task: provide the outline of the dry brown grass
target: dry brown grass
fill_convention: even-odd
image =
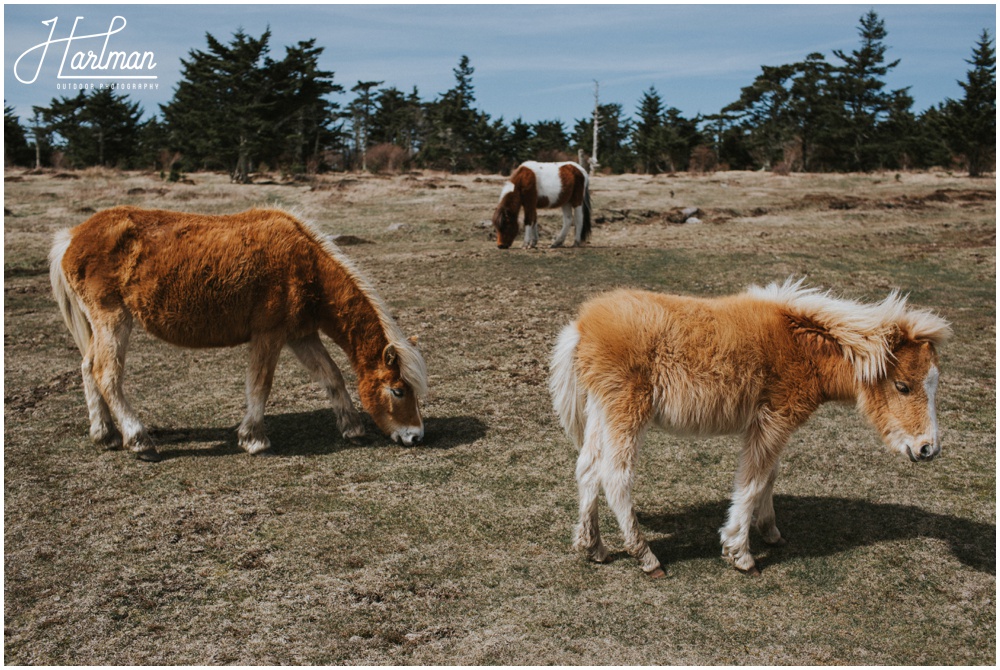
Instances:
[[[995,653],[995,182],[940,174],[790,175],[720,172],[706,176],[599,176],[592,185],[597,224],[590,248],[499,252],[485,230],[502,178],[410,173],[390,177],[333,175],[295,186],[235,186],[219,175],[194,175],[195,185],[167,184],[147,175],[89,171],[72,178],[7,172],[5,222],[5,662],[13,664],[778,664],[994,664]],[[776,510],[787,548],[769,550],[755,540],[764,575],[749,579],[724,566],[717,542],[736,462],[731,439],[692,441],[653,432],[642,455],[636,497],[641,524],[669,577],[651,582],[621,550],[618,529],[602,504],[602,526],[616,559],[609,565],[590,565],[568,548],[575,513],[574,452],[552,415],[544,383],[552,339],[587,295],[621,285],[715,296],[791,274],[855,299],[879,299],[893,286],[954,322],[955,338],[943,351],[939,414],[945,455],[918,467],[887,451],[850,407],[826,406],[791,440],[776,489]],[[262,204],[288,208],[359,244],[344,248],[370,274],[408,334],[419,334],[431,374],[426,447],[400,448],[373,433],[359,445],[338,438],[323,396],[290,356],[283,357],[267,412],[276,458],[253,458],[236,449],[235,426],[243,415],[243,350],[180,351],[140,334],[133,341],[125,386],[169,457],[159,465],[140,463],[124,452],[99,452],[89,445],[77,353],[48,295],[45,257],[52,232],[117,203],[220,213]],[[672,225],[679,208],[700,206],[702,224]],[[553,235],[559,214],[545,214],[542,243]]]

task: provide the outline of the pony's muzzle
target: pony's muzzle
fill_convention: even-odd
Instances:
[[[396,431],[391,435],[394,442],[402,444],[404,446],[416,446],[423,440],[423,427],[417,428],[403,428]]]
[[[938,444],[930,442],[923,442],[919,448],[915,449],[907,445],[907,454],[912,462],[919,462],[932,460],[940,454],[941,449]]]

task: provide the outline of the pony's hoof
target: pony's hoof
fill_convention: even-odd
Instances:
[[[110,451],[115,450],[119,450],[123,448],[123,439],[121,434],[117,430],[97,437],[91,436],[92,441],[97,448]]]
[[[779,537],[776,541],[769,541],[765,538],[764,542],[769,546],[774,547],[783,547],[788,544],[787,540],[783,537]]]
[[[646,573],[650,579],[658,579],[663,578],[667,575],[662,568],[663,567],[658,567],[653,570]]]
[[[260,454],[271,448],[271,441],[266,437],[249,437],[245,438],[241,437],[239,440],[239,445],[246,453],[253,455]]]
[[[739,572],[746,575],[753,577],[758,577],[762,575],[759,569],[756,564],[747,569],[743,569],[738,567],[734,568]]]
[[[550,246],[550,248],[559,248],[563,246],[563,242],[553,242]]]
[[[358,420],[357,424],[352,425],[343,429],[342,434],[343,438],[352,441],[354,441],[365,436],[365,428]]]
[[[162,461],[162,457],[154,448],[141,451],[135,452],[135,458],[140,461],[153,463]]]
[[[589,559],[594,562],[603,564],[609,562],[610,553],[605,546],[602,544],[588,552]]]

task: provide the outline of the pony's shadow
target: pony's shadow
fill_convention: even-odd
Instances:
[[[345,439],[338,433],[332,413],[327,408],[318,410],[270,415],[265,417],[265,428],[272,445],[267,455],[280,457],[329,454],[348,449],[389,447],[393,445],[390,439],[381,433],[369,416],[363,415],[366,435],[353,439]],[[244,454],[238,444],[235,426],[219,428],[177,428],[155,427],[150,431],[163,460],[184,457],[216,457]],[[413,449],[446,450],[472,443],[486,435],[487,427],[480,419],[467,416],[425,417],[425,440]],[[209,446],[189,446],[193,443],[209,443]]]
[[[766,554],[759,562],[762,569],[801,556],[829,556],[854,548],[895,540],[927,537],[944,541],[961,563],[981,572],[996,574],[996,526],[958,517],[927,512],[917,507],[840,498],[805,496],[774,496],[778,527],[789,543],[781,547],[767,547],[758,535],[751,533],[752,551]],[[721,552],[718,530],[725,519],[729,501],[718,501],[664,515],[638,515],[641,524],[671,536],[649,543],[665,566],[683,561],[719,557]]]

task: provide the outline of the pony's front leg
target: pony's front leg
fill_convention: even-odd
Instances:
[[[348,392],[341,371],[330,357],[317,332],[309,336],[287,343],[315,380],[319,382],[325,390],[332,404],[338,428],[345,439],[364,436],[364,428],[361,417],[355,408]]]
[[[267,450],[271,446],[264,429],[264,408],[272,386],[275,369],[283,344],[280,338],[264,335],[253,335],[250,344],[250,363],[247,374],[246,383],[247,410],[244,419],[238,429],[238,438],[240,447],[250,454],[256,454]]]
[[[748,437],[740,455],[740,460],[735,479],[733,497],[726,522],[720,531],[724,557],[731,561],[737,570],[756,575],[759,571],[750,550],[749,533],[755,511],[761,508],[765,494],[769,494],[779,454],[784,444],[784,436],[778,437],[754,429]],[[771,521],[773,526],[773,507]]]
[[[536,221],[530,223],[526,222],[525,228],[524,249],[531,249],[536,248],[538,241],[538,225]]]
[[[121,429],[121,439],[125,447],[133,451],[138,459],[155,462],[160,459],[155,447],[144,426],[124,396],[123,381],[125,360],[132,323],[131,318],[128,314],[119,313],[111,315],[105,314],[102,321],[95,319],[91,343],[83,362],[84,386],[92,421],[91,436],[101,443],[114,445],[116,441],[114,427],[104,414],[107,410],[115,417]],[[89,387],[88,376],[95,386]]]
[[[537,247],[538,233],[537,208],[526,203],[524,206],[524,217],[525,231],[524,248],[529,249]]]
[[[567,204],[562,206],[563,225],[560,232],[551,245],[552,248],[557,248],[563,245],[573,223],[572,206]]]
[[[776,526],[773,504],[773,488],[778,473],[779,463],[775,462],[767,481],[763,492],[758,501],[757,507],[754,513],[754,525],[764,538],[765,543],[774,546],[783,546],[787,544]]]

